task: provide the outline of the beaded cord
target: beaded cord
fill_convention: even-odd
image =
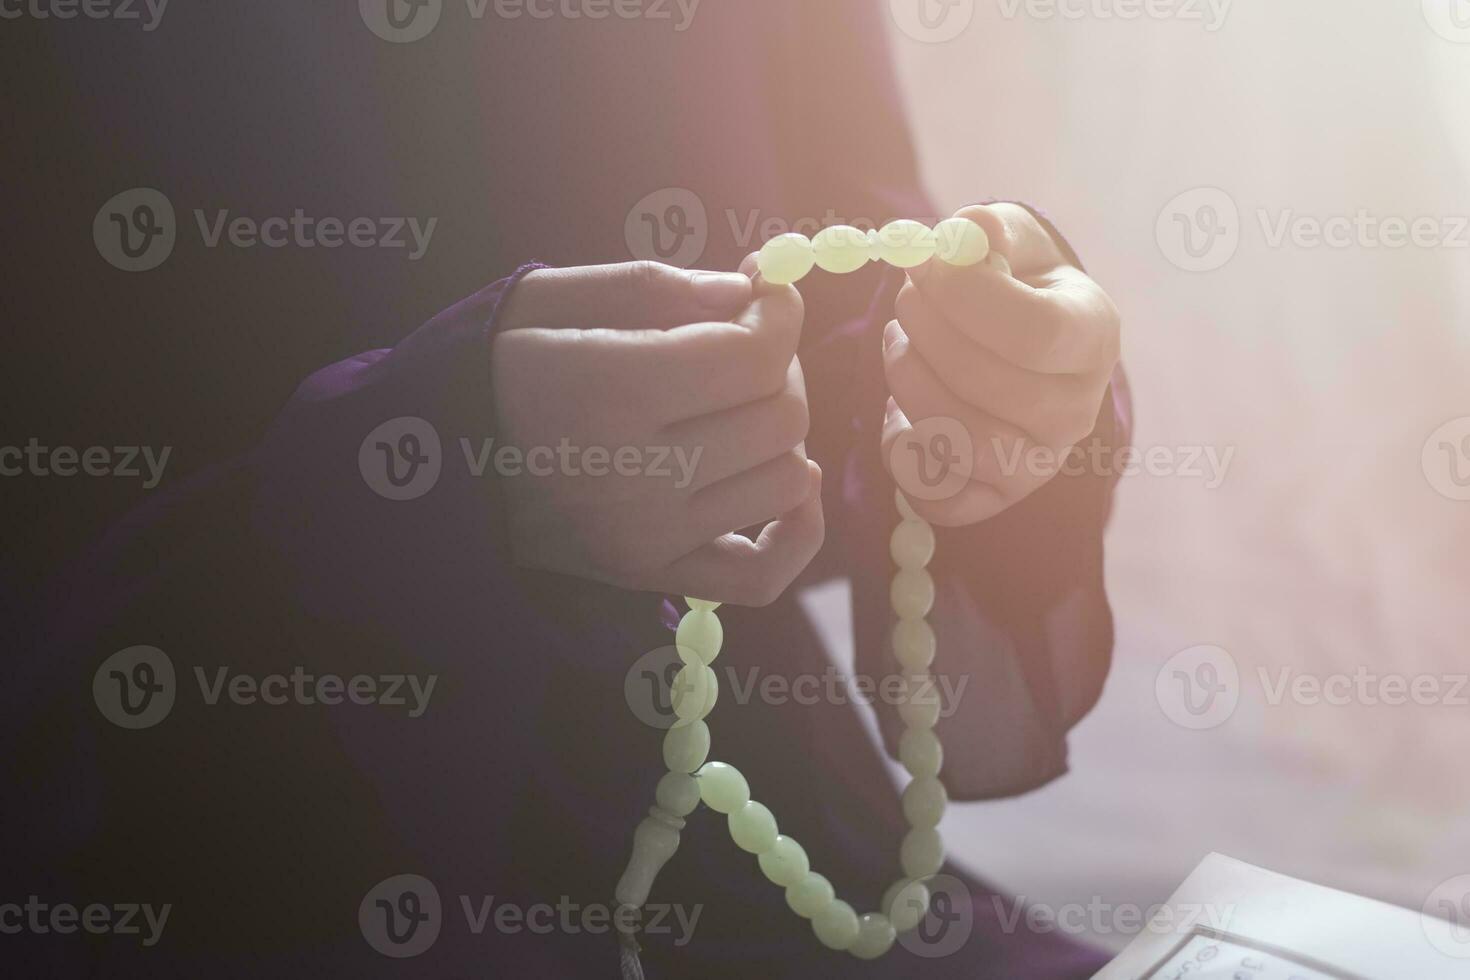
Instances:
[[[935,531],[910,506],[901,491],[895,493],[900,519],[890,538],[890,554],[897,568],[889,595],[897,619],[891,644],[903,677],[898,711],[906,728],[899,742],[899,759],[911,778],[900,802],[910,828],[899,848],[900,875],[883,896],[876,911],[859,914],[851,904],[838,898],[829,880],[811,868],[807,853],[794,838],[781,833],[773,812],[752,797],[746,778],[733,766],[709,759],[711,735],[706,719],[718,701],[719,681],[711,666],[723,645],[723,629],[716,613],[719,603],[689,597],[674,640],[682,665],[673,682],[671,700],[676,722],[665,734],[661,751],[666,772],[657,785],[655,804],[634,831],[633,854],[615,890],[620,922],[636,922],[658,873],[677,850],[686,819],[700,803],[725,816],[734,844],[754,856],[762,874],[783,891],[789,909],[810,922],[815,938],[826,947],[869,961],[889,952],[899,934],[915,928],[927,913],[931,896],[926,882],[939,872],[946,857],[938,826],[949,801],[940,776],[944,750],[934,730],[942,707],[931,671],[937,639],[926,618],[934,602],[935,584],[927,568],[936,548]],[[871,232],[843,225],[826,228],[811,239],[795,233],[768,240],[757,257],[760,274],[771,284],[797,283],[815,267],[841,275],[878,260],[907,270],[935,258],[958,267],[979,264],[991,254],[985,230],[969,219],[953,218],[933,228],[903,218]],[[624,976],[641,976],[634,937],[624,930]]]

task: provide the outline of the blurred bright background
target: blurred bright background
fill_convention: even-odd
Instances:
[[[947,208],[989,197],[1027,201],[1048,211],[1125,313],[1125,360],[1136,393],[1136,446],[1235,451],[1222,485],[1183,475],[1125,477],[1109,542],[1109,582],[1118,620],[1117,662],[1100,707],[1075,733],[1071,776],[1020,801],[953,808],[946,824],[958,855],[996,882],[1038,903],[1158,903],[1212,849],[1289,874],[1419,909],[1437,883],[1470,870],[1470,688],[1449,706],[1269,703],[1260,668],[1276,683],[1283,668],[1321,678],[1358,672],[1438,679],[1446,695],[1470,668],[1470,502],[1455,500],[1448,448],[1438,471],[1422,461],[1426,443],[1441,425],[1470,416],[1470,232],[1457,217],[1470,215],[1470,3],[1460,0],[1343,3],[1339,0],[1238,0],[1219,22],[1205,2],[1162,5],[1202,12],[1203,20],[1098,17],[1111,0],[1071,0],[1078,19],[1008,0],[978,0],[960,35],[934,44],[894,26],[894,44],[932,194]],[[1191,731],[1168,720],[1154,682],[1170,656],[1205,643],[1225,648],[1239,667],[1239,707],[1218,727]],[[1239,247],[1221,268],[1185,272],[1171,201],[1196,187],[1222,190],[1239,213],[1211,212]],[[1377,220],[1432,218],[1444,245],[1382,246],[1392,227],[1355,231],[1347,247],[1272,241],[1282,219],[1356,217],[1361,211]],[[1102,935],[1115,948],[1130,937]]]

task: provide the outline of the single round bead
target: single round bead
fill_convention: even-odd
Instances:
[[[705,718],[713,708],[718,697],[719,687],[717,675],[710,667],[698,662],[688,663],[676,674],[671,691],[671,704],[680,724]]]
[[[902,806],[905,816],[912,828],[934,828],[940,823],[948,802],[947,792],[940,780],[933,776],[912,779],[902,795]]]
[[[991,250],[988,235],[982,226],[968,218],[956,217],[940,222],[934,229],[937,241],[936,257],[950,265],[965,267],[977,264],[985,259]]]
[[[932,729],[906,729],[900,737],[898,751],[900,761],[912,777],[917,778],[937,776],[942,769],[943,751],[942,743]]]
[[[748,801],[728,815],[728,826],[733,840],[740,848],[750,853],[759,855],[773,847],[779,835],[776,820],[767,807],[757,801]]]
[[[656,803],[659,808],[677,817],[685,817],[694,811],[701,799],[700,787],[696,778],[688,773],[668,772],[660,780],[656,788]]]
[[[901,569],[895,574],[890,591],[892,608],[901,619],[915,619],[925,617],[932,608],[935,595],[935,585],[932,577],[926,569]]]
[[[773,883],[784,888],[789,887],[803,880],[810,870],[809,858],[802,847],[793,839],[784,835],[777,835],[774,843],[770,848],[759,853],[758,862],[763,874]]]
[[[937,639],[932,627],[923,618],[909,618],[900,620],[895,626],[893,636],[893,646],[896,659],[908,670],[913,671],[927,670],[932,663],[937,650]]]
[[[902,490],[895,490],[895,500],[897,509],[900,515],[903,520],[920,521],[922,519],[912,507]]]
[[[750,790],[745,777],[733,766],[719,762],[710,762],[701,769],[696,777],[701,798],[712,810],[727,815],[750,801]]]
[[[840,951],[847,950],[857,941],[860,930],[858,915],[849,904],[840,900],[834,900],[812,918],[813,931],[820,942],[831,949]]]
[[[926,884],[921,881],[901,879],[890,886],[883,899],[882,907],[897,933],[903,933],[915,928],[928,912],[930,901],[930,893]]]
[[[691,655],[704,664],[709,665],[719,655],[723,641],[723,629],[720,619],[710,610],[696,610],[684,614],[679,623],[675,635],[675,643],[682,659],[689,660]]]
[[[937,725],[941,710],[941,702],[937,685],[930,674],[911,674],[904,677],[898,709],[899,715],[909,729],[920,730],[931,730]]]
[[[763,278],[771,284],[782,285],[795,283],[806,276],[816,263],[812,242],[805,236],[793,232],[775,237],[764,244],[758,255],[758,268]]]
[[[800,917],[810,919],[835,900],[835,891],[828,879],[818,873],[809,871],[801,880],[787,888],[785,893],[788,906]]]
[[[815,264],[826,272],[837,274],[853,273],[868,263],[872,254],[866,231],[847,225],[836,225],[824,229],[813,238]]]
[[[936,536],[932,527],[925,522],[905,520],[896,525],[890,539],[890,553],[896,565],[902,569],[922,569],[932,559],[936,546]]]
[[[909,831],[902,841],[900,852],[900,863],[905,876],[915,879],[928,878],[938,873],[944,862],[944,850],[942,840],[937,828],[916,828]]]
[[[713,612],[720,607],[721,603],[708,600],[686,597],[685,601],[691,611],[702,611]]]
[[[892,947],[896,937],[896,930],[887,917],[880,913],[866,913],[859,918],[859,935],[848,951],[859,959],[872,960],[882,956]]]
[[[888,224],[878,232],[878,254],[881,259],[896,267],[905,269],[917,267],[933,257],[937,248],[937,240],[933,230],[919,222],[908,219],[899,219]]]
[[[686,725],[680,725],[670,729],[666,732],[662,745],[663,760],[667,769],[672,772],[691,773],[700,768],[706,760],[710,747],[710,731],[705,721],[699,720]]]

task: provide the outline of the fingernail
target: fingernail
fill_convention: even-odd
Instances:
[[[749,295],[752,287],[751,280],[746,276],[734,273],[697,272],[691,276],[691,283],[697,302],[705,308],[723,310],[743,304]]]

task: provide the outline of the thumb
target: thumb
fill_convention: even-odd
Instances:
[[[584,329],[597,328],[622,330],[665,329],[702,321],[727,320],[750,302],[752,283],[746,275],[682,269],[658,263],[641,261],[606,265],[537,270],[527,275],[515,286],[500,316],[501,329]]]

